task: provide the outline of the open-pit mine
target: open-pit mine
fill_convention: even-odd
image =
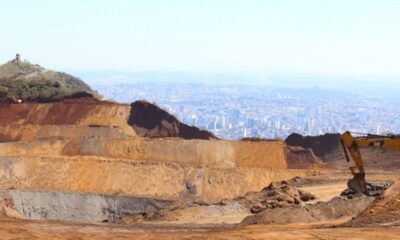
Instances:
[[[0,104],[0,239],[281,239],[400,239],[400,154],[392,150],[367,148],[361,150],[364,157],[369,194],[365,195],[347,188],[346,183],[352,176],[348,169],[353,163],[346,162],[339,133],[310,137],[293,134],[285,140],[245,139],[236,141],[219,139],[209,132],[182,123],[161,108],[145,101],[137,101],[129,105],[99,100],[91,94],[73,93],[50,101],[22,99],[6,97]]]

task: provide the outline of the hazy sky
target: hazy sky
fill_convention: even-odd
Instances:
[[[132,71],[145,70],[190,71],[259,71],[272,72],[342,74],[367,74],[400,75],[400,0],[244,0],[240,1],[228,0],[186,0],[144,1],[124,0],[67,0],[63,1],[45,0],[0,0],[0,61],[3,62],[12,58],[16,52],[22,53],[22,57],[50,68],[69,70],[115,70]]]

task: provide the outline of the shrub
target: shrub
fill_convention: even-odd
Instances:
[[[3,86],[0,86],[0,98],[2,98],[7,97],[8,93],[8,88]]]

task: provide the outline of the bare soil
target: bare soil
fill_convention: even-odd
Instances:
[[[131,104],[131,112],[129,117],[128,122],[135,130],[138,135],[144,137],[156,138],[165,137],[180,137],[186,139],[217,139],[213,134],[209,132],[204,130],[200,130],[199,128],[187,125],[179,121],[177,118],[154,104],[144,101],[137,101]]]
[[[339,222],[330,222],[315,224],[300,224],[273,226],[257,225],[238,227],[234,225],[193,227],[193,226],[143,225],[132,226],[126,225],[94,224],[78,224],[62,222],[14,220],[0,219],[0,235],[2,240],[21,239],[39,240],[76,239],[94,240],[125,239],[216,239],[250,239],[259,240],[263,239],[284,240],[309,240],[322,239],[326,240],[349,239],[400,239],[400,227],[394,227],[342,228],[332,228],[331,226]]]

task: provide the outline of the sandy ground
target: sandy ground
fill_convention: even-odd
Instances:
[[[335,196],[339,196],[341,192],[345,189],[346,189],[346,182],[342,182],[336,183],[323,184],[319,185],[309,186],[300,187],[300,189],[313,194],[317,197],[317,201],[328,201],[335,197]]]
[[[319,228],[321,225],[303,225],[265,226],[259,225],[240,227],[236,227],[232,225],[216,227],[191,227],[151,226],[123,226],[104,224],[77,224],[61,222],[53,222],[10,220],[0,220],[0,239],[39,239],[43,240],[58,239],[144,239],[277,239],[281,240],[322,239],[330,240],[337,239],[400,239],[400,228],[390,227],[349,228]]]

